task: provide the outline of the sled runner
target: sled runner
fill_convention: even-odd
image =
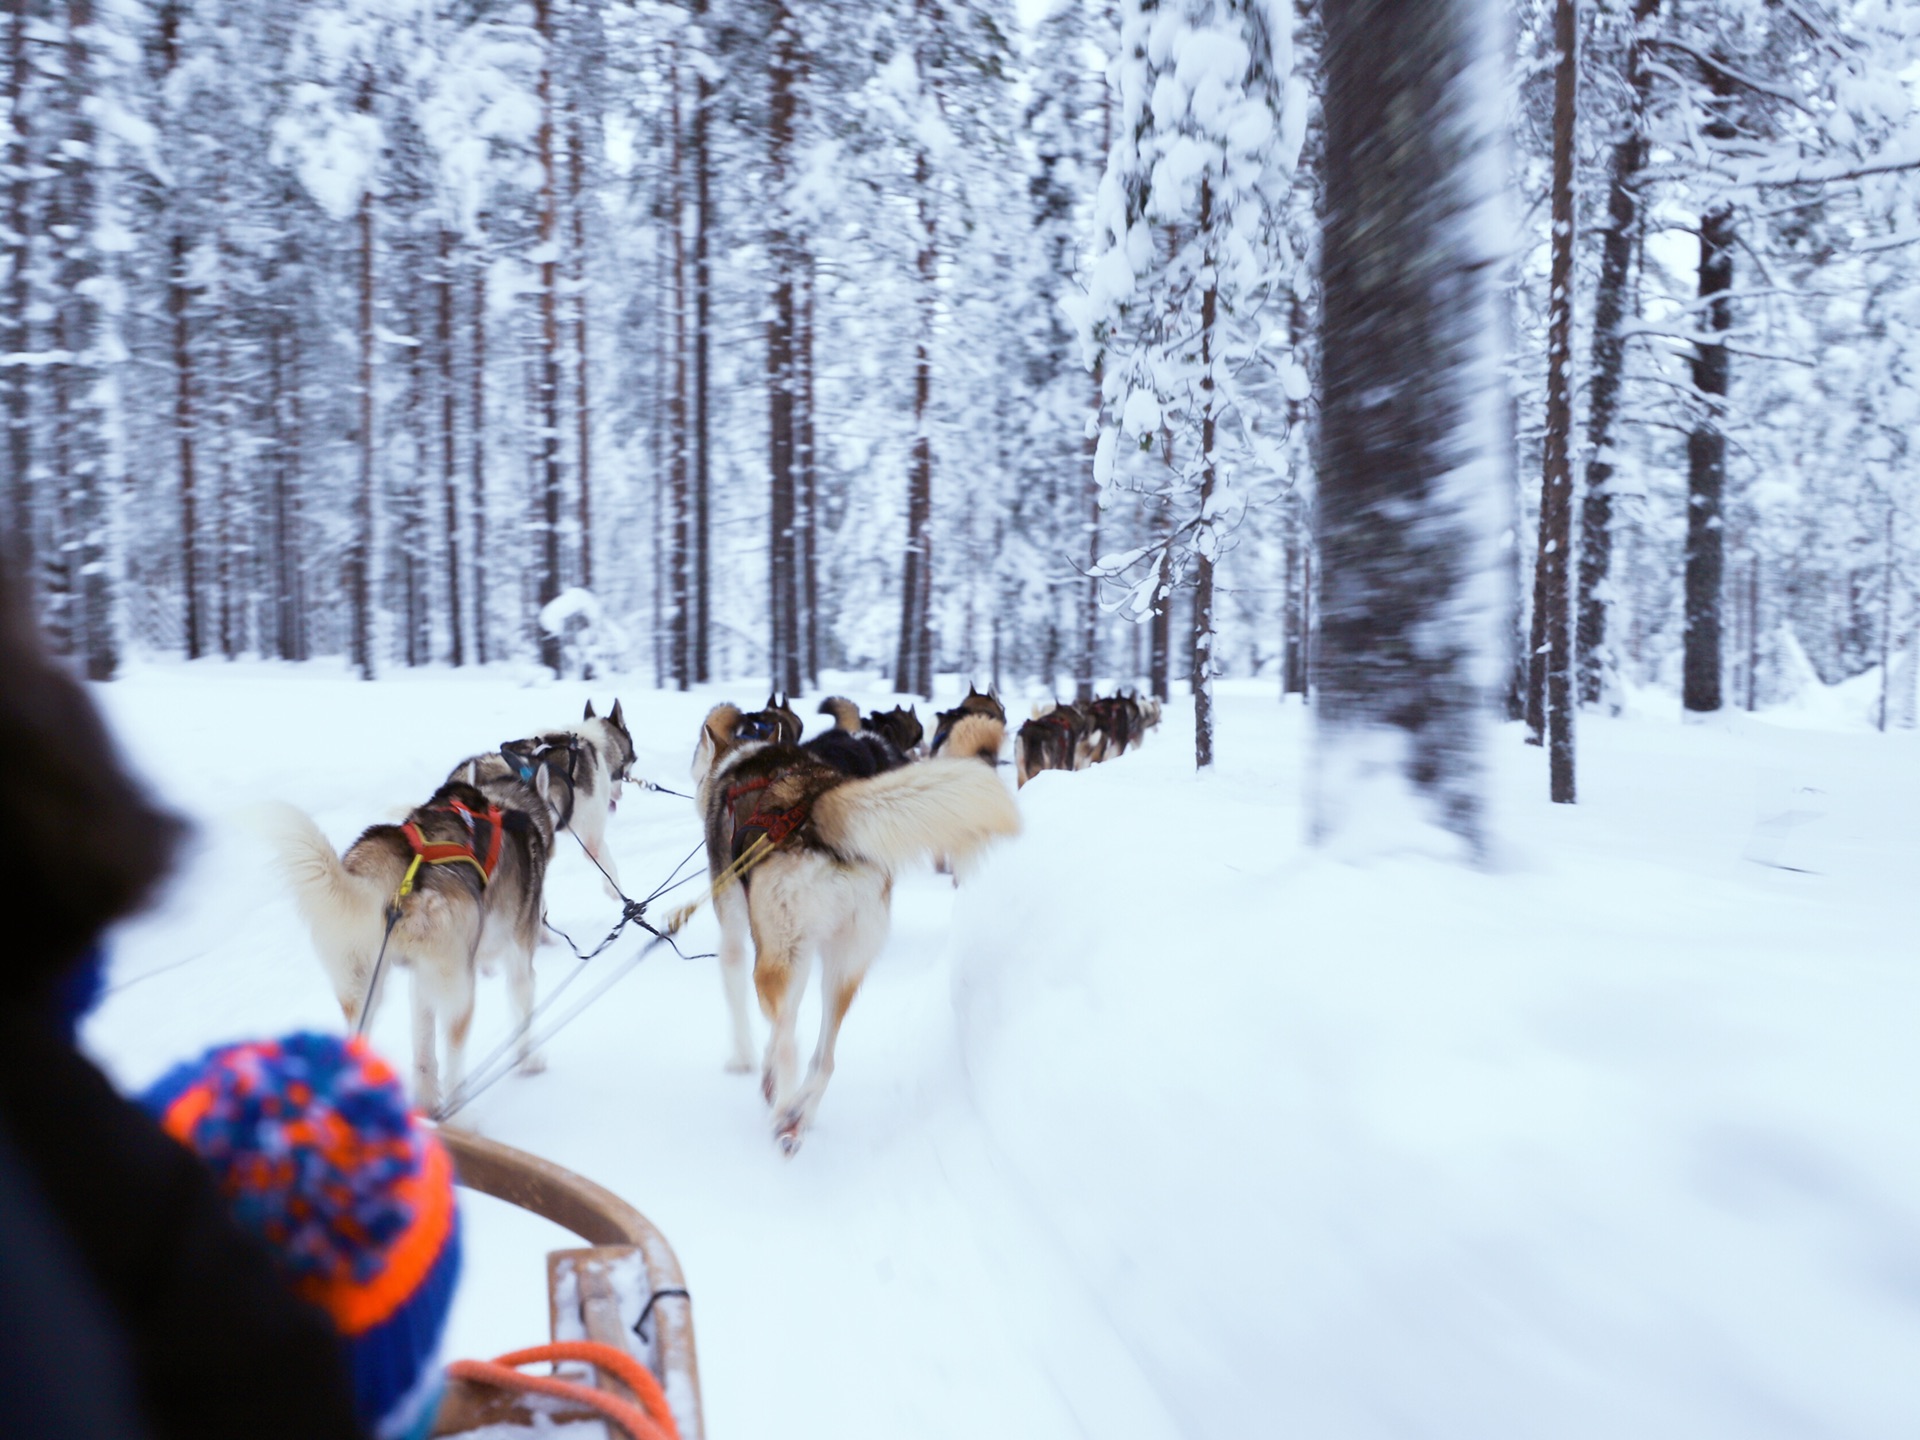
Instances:
[[[681,1440],[703,1440],[704,1434],[690,1303],[676,1257],[664,1237],[642,1214],[602,1187],[554,1163],[460,1129],[444,1126],[439,1133],[455,1161],[458,1183],[544,1217],[580,1236],[586,1247],[553,1251],[548,1255],[549,1327],[554,1342],[596,1342],[641,1361],[658,1385]],[[482,1384],[458,1374],[452,1376],[432,1434],[452,1437],[490,1426],[524,1426],[529,1434],[550,1433],[545,1427],[603,1419],[602,1412],[577,1401]],[[617,1363],[593,1370],[595,1386],[619,1402],[646,1407],[647,1376],[631,1376],[637,1387],[623,1382]],[[627,1318],[637,1303],[640,1312],[638,1325]]]

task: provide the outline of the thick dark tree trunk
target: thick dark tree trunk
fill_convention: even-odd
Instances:
[[[1569,555],[1572,532],[1572,378],[1575,92],[1577,71],[1574,0],[1555,0],[1554,21],[1556,54],[1552,157],[1547,403],[1534,609],[1535,644],[1530,657],[1529,718],[1533,718],[1536,694],[1544,704],[1550,775],[1550,799],[1556,803],[1574,803],[1575,785],[1572,713],[1573,656],[1571,649]]]
[[[560,595],[562,583],[561,524],[563,481],[560,436],[560,344],[558,308],[556,143],[553,74],[557,59],[550,0],[534,0],[535,28],[542,48],[537,81],[539,116],[537,147],[541,176],[538,219],[538,243],[541,256],[539,294],[539,352],[537,365],[538,469],[542,547],[536,599],[542,610]],[[536,622],[541,662],[559,677],[563,663],[561,637]]]
[[[1729,390],[1730,358],[1725,344],[1704,339],[1697,342],[1692,367],[1694,386],[1702,408],[1688,440],[1688,508],[1685,553],[1685,630],[1683,650],[1683,706],[1690,712],[1715,712],[1723,706],[1721,612],[1724,563],[1723,507],[1726,466],[1723,401]],[[1732,206],[1723,204],[1701,217],[1698,292],[1701,302],[1697,322],[1707,334],[1723,334],[1731,327],[1731,303],[1724,295],[1732,287],[1735,222]]]
[[[1628,53],[1629,114],[1609,160],[1608,213],[1595,292],[1588,399],[1587,460],[1580,523],[1576,646],[1580,703],[1592,705],[1601,701],[1606,671],[1606,641],[1610,604],[1605,591],[1611,564],[1613,443],[1625,366],[1624,321],[1638,301],[1630,292],[1631,265],[1638,225],[1638,184],[1648,148],[1643,122],[1651,91],[1651,72],[1638,39]],[[1635,0],[1633,17],[1637,29],[1655,16],[1661,0]]]
[[[1324,306],[1316,532],[1321,557],[1321,612],[1315,668],[1320,773],[1314,828],[1319,839],[1362,828],[1395,800],[1365,798],[1377,788],[1419,796],[1432,823],[1460,838],[1471,855],[1485,854],[1480,724],[1486,701],[1477,675],[1495,628],[1482,593],[1495,542],[1485,519],[1507,492],[1488,344],[1495,274],[1479,214],[1488,152],[1497,143],[1475,76],[1492,51],[1485,0],[1328,0],[1323,11],[1326,32]]]

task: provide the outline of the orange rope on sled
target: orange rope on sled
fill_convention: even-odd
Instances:
[[[588,1340],[545,1344],[504,1354],[491,1361],[458,1360],[446,1366],[449,1377],[569,1399],[588,1406],[627,1431],[634,1440],[679,1440],[679,1431],[659,1382],[639,1359],[613,1346]],[[527,1375],[512,1367],[550,1361],[585,1361],[623,1381],[641,1400],[638,1406],[592,1386],[548,1376]]]

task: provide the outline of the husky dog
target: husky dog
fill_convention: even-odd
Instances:
[[[943,752],[955,725],[962,718],[969,715],[986,716],[998,721],[1004,727],[1006,719],[1005,709],[996,696],[979,692],[970,684],[969,693],[956,708],[937,714],[934,735],[929,748],[929,755],[939,755]]]
[[[916,858],[943,852],[965,862],[994,837],[1018,833],[1019,817],[1011,795],[991,769],[957,760],[932,760],[861,779],[851,778],[805,748],[737,736],[742,712],[729,704],[710,711],[692,764],[721,931],[720,960],[734,1030],[729,1070],[746,1071],[753,1065],[745,967],[749,935],[754,949],[753,978],[762,1011],[773,1026],[762,1064],[762,1093],[774,1109],[776,1140],[787,1155],[797,1150],[831,1076],[838,1031],[871,962],[886,939],[893,873]],[[795,1030],[800,1002],[816,950],[822,961],[823,996],[820,1038],[803,1083],[797,1073]],[[763,856],[734,878],[748,851]]]
[[[1088,718],[1073,705],[1044,702],[1035,706],[1032,718],[1022,724],[1016,740],[1016,785],[1022,787],[1037,774],[1046,770],[1076,770],[1085,768],[1091,761]]]
[[[775,730],[770,738],[781,744],[796,745],[800,743],[805,725],[799,716],[791,707],[789,697],[776,691],[770,693],[764,707],[754,716],[770,721]]]
[[[376,1010],[393,967],[412,971],[413,1095],[416,1106],[429,1113],[459,1087],[474,1003],[476,970],[491,973],[504,958],[516,1018],[524,1025],[532,1013],[534,998],[533,956],[540,932],[542,887],[555,833],[547,770],[539,768],[531,786],[540,803],[533,811],[501,807],[478,788],[456,780],[443,784],[426,804],[410,812],[406,825],[372,825],[340,856],[308,815],[291,806],[274,806],[265,822],[347,1022],[357,1026],[363,1009]],[[392,906],[397,910],[379,983],[381,994],[368,994]],[[523,1029],[518,1059],[524,1074],[544,1068]],[[446,1040],[445,1090],[436,1057],[436,1033],[443,1027]],[[411,869],[409,893],[399,894]]]
[[[915,707],[897,706],[889,712],[870,711],[865,720],[865,728],[883,735],[904,755],[914,757],[924,738],[924,730]]]
[[[833,696],[822,702],[820,713],[830,715],[836,720],[834,728],[805,743],[802,748],[853,778],[867,778],[909,763],[909,757],[886,732],[863,725],[857,707],[846,697]]]
[[[1138,742],[1142,708],[1131,694],[1120,693],[1113,696],[1093,699],[1086,707],[1092,726],[1091,759],[1095,763],[1123,754]]]

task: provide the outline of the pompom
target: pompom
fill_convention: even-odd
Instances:
[[[199,1154],[214,1174],[238,1224],[266,1240],[298,1288],[364,1284],[379,1272],[387,1249],[413,1219],[400,1183],[421,1170],[424,1147],[395,1074],[362,1041],[301,1032],[281,1039],[220,1047],[187,1069],[191,1077],[164,1107],[167,1128]]]

